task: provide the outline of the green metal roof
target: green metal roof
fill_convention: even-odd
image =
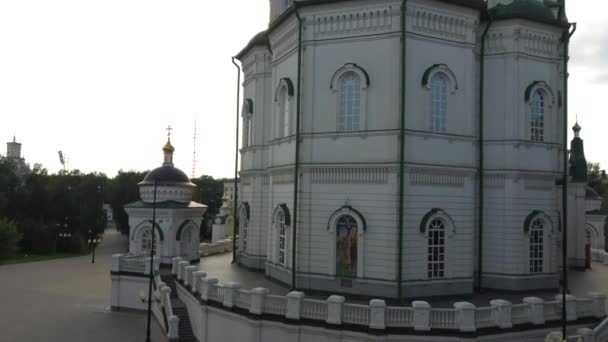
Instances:
[[[495,20],[515,19],[516,18],[526,19],[545,23],[554,24],[558,23],[558,19],[549,6],[544,3],[537,0],[515,0],[509,4],[499,4],[489,10],[490,16]]]
[[[185,209],[200,208],[204,208],[208,206],[195,202],[184,203],[173,201],[167,201],[163,202],[156,202],[156,209]],[[123,206],[126,208],[145,209],[153,209],[153,203],[146,202],[142,201],[137,201],[132,203]]]

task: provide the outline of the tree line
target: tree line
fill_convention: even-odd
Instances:
[[[88,249],[87,240],[102,233],[108,223],[104,205],[109,204],[113,212],[113,222],[118,230],[125,234],[129,233],[128,217],[123,209],[123,205],[139,200],[138,183],[142,181],[147,172],[129,171],[120,171],[114,178],[109,178],[103,173],[83,173],[78,170],[60,171],[51,175],[41,164],[35,164],[30,174],[19,176],[13,163],[9,160],[3,158],[0,162],[0,259],[13,257],[17,253],[24,254],[47,255],[57,253],[85,253]],[[210,219],[221,205],[224,179],[215,179],[209,176],[203,176],[191,181],[197,186],[192,199],[210,206],[205,219]]]

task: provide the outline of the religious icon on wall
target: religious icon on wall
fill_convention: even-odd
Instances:
[[[336,231],[337,236],[336,243],[336,273],[338,276],[351,277],[357,277],[357,222],[350,216],[342,216],[337,220]]]

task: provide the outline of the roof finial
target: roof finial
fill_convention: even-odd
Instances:
[[[166,128],[167,131],[167,135],[169,139],[171,135],[171,132],[173,129],[170,125]]]
[[[581,127],[578,122],[578,114],[576,117],[576,122],[572,129],[574,132],[575,138],[580,138],[580,132],[582,128]]]
[[[173,165],[173,160],[172,156],[175,149],[172,145],[170,139],[171,131],[172,129],[170,125],[166,128],[167,132],[167,142],[164,146],[163,148],[164,156],[164,161],[163,165]]]

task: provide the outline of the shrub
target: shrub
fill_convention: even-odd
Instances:
[[[18,243],[21,237],[17,229],[17,225],[13,222],[6,219],[0,219],[0,259],[12,257],[16,254],[18,247]]]

